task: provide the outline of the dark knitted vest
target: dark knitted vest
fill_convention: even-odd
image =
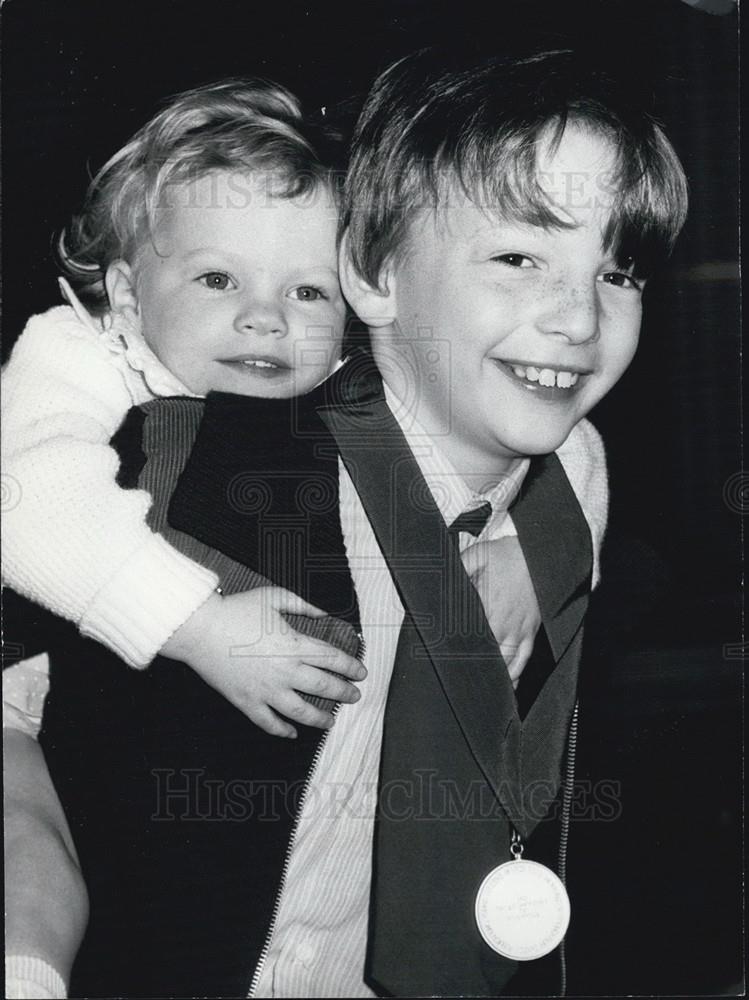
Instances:
[[[71,996],[234,996],[246,994],[270,924],[288,844],[311,763],[321,741],[321,730],[301,727],[295,742],[266,735],[182,664],[158,657],[146,671],[134,671],[100,646],[65,629],[51,656],[51,684],[41,740],[73,833],[90,894],[91,919],[71,982]],[[150,519],[176,546],[217,571],[226,593],[269,582],[293,589],[340,620],[294,619],[294,624],[355,654],[358,648],[356,602],[344,552],[339,518],[337,455],[325,426],[316,418],[313,394],[303,400],[261,400],[223,396],[210,397],[206,404],[186,399],[156,401],[134,412],[118,436],[124,483],[136,479],[156,496]],[[167,514],[179,530],[165,525]]]

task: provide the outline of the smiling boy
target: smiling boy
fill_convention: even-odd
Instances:
[[[341,267],[343,293],[370,328],[373,356],[384,381],[384,396],[413,450],[440,459],[473,494],[488,498],[508,476],[523,484],[511,512],[541,606],[543,625],[537,645],[541,666],[527,712],[522,716],[478,629],[468,649],[457,640],[462,621],[456,607],[471,600],[446,558],[441,631],[419,623],[440,615],[438,594],[431,603],[402,573],[393,572],[406,614],[386,704],[368,941],[368,981],[380,994],[493,996],[512,987],[517,962],[492,944],[474,913],[479,886],[489,873],[525,848],[534,857],[533,833],[560,788],[562,761],[573,714],[589,576],[589,538],[554,452],[623,375],[637,348],[645,279],[668,255],[686,217],[686,180],[677,156],[659,126],[620,86],[570,52],[464,61],[441,51],[427,51],[402,60],[376,81],[357,125],[345,194]],[[388,810],[385,790],[422,788],[426,773],[463,808],[423,813]],[[431,530],[402,505],[393,509],[405,535]],[[489,810],[471,808],[477,788],[486,793]],[[536,796],[541,788],[548,792],[543,807]]]
[[[556,451],[575,426],[621,377],[635,354],[640,327],[643,278],[635,276],[633,260],[620,261],[616,249],[603,246],[602,237],[610,215],[609,199],[601,198],[601,178],[611,176],[616,168],[614,150],[606,140],[571,122],[554,150],[551,130],[539,139],[539,183],[558,222],[551,229],[492,214],[453,190],[446,193],[444,205],[420,213],[411,224],[407,248],[381,279],[384,289],[366,284],[348,267],[347,295],[375,333],[372,341],[380,370],[404,372],[412,381],[396,388],[415,400],[418,420],[466,480],[481,489],[494,483],[524,457]],[[571,176],[580,179],[574,200],[566,199],[546,182]],[[435,372],[434,347],[442,348],[441,364]]]

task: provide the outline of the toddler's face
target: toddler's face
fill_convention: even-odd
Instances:
[[[332,371],[340,356],[346,309],[338,282],[336,251],[336,210],[329,193],[321,188],[297,199],[274,197],[268,176],[214,172],[195,181],[170,186],[157,213],[154,237],[139,250],[134,270],[140,322],[145,339],[158,358],[190,391],[201,395],[214,390],[264,397],[288,397],[308,392]]]
[[[503,472],[519,456],[549,453],[560,446],[573,428],[621,377],[635,354],[640,327],[642,283],[620,268],[601,242],[612,201],[605,188],[613,167],[612,151],[605,140],[576,127],[568,127],[555,154],[540,156],[539,177],[559,216],[574,225],[570,228],[552,229],[497,219],[464,198],[413,225],[408,249],[388,280],[395,321],[388,330],[376,331],[372,341],[383,374],[404,402],[411,400],[422,425],[440,442],[460,473],[490,478]]]

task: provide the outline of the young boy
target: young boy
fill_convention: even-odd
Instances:
[[[344,368],[315,409],[340,451],[340,525],[359,603],[369,670],[365,697],[329,731],[302,780],[291,832],[278,825],[267,834],[255,898],[248,900],[239,883],[237,905],[253,909],[252,934],[227,944],[225,958],[238,982],[254,968],[250,992],[260,996],[495,995],[509,986],[518,964],[486,945],[474,918],[477,892],[486,874],[521,849],[558,791],[560,765],[572,714],[591,561],[589,532],[553,451],[623,373],[637,346],[644,276],[668,251],[683,221],[687,193],[679,162],[657,125],[568,53],[449,66],[442,55],[426,53],[402,61],[376,81],[357,130],[346,194],[341,260],[344,292],[371,330],[376,373],[362,360]],[[548,648],[535,671],[537,693],[521,720],[508,674],[459,558],[474,536],[445,530],[466,509],[488,504],[488,533],[513,529],[506,509],[513,500],[512,517],[538,596]],[[189,501],[210,482],[214,499],[226,486],[227,454],[218,467],[212,449],[232,403],[220,397],[207,407],[196,443],[171,502],[170,518],[180,530],[206,537],[205,517]],[[208,839],[218,850],[201,853],[201,872],[172,857],[165,885],[150,885],[142,931],[155,951],[187,933],[196,913],[166,927],[159,916],[178,886],[213,887],[219,868],[242,860],[222,853],[223,823]],[[107,877],[102,848],[93,855],[92,877]],[[145,939],[131,933],[119,947],[145,947]],[[98,934],[92,913],[94,940],[101,949],[115,943]],[[63,688],[63,710],[76,710]],[[542,806],[533,793],[547,790]]]

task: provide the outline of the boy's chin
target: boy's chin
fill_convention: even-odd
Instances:
[[[502,443],[510,452],[518,456],[527,458],[549,454],[557,450],[564,443],[571,432],[572,426],[567,426],[552,430],[540,428],[505,437]]]

